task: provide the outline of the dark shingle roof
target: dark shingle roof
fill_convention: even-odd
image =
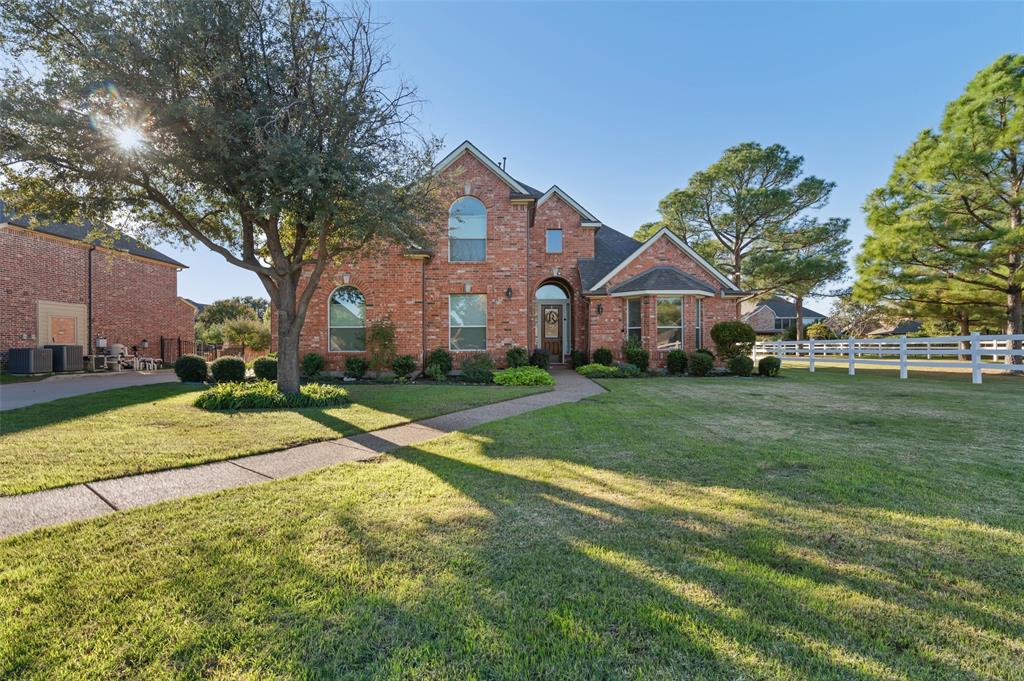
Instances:
[[[758,307],[763,306],[767,307],[773,311],[776,317],[785,318],[796,318],[796,312],[795,304],[780,297],[773,297],[759,302]],[[823,319],[828,316],[817,312],[809,308],[805,305],[802,310],[804,317],[819,317]]]
[[[623,293],[645,291],[681,292],[686,291],[703,291],[713,295],[716,291],[704,282],[671,266],[656,266],[610,289],[608,293]]]
[[[105,232],[106,238],[88,239],[90,232],[94,231],[92,223],[87,222],[83,225],[74,225],[63,223],[52,223],[35,226],[31,226],[28,220],[4,215],[0,203],[0,221],[49,235],[74,241],[79,241],[109,248],[184,268],[187,266],[131,237],[121,235],[117,236],[116,231],[107,226],[99,226],[96,231]]]
[[[579,259],[578,264],[583,290],[589,290],[613,269],[641,246],[640,242],[612,228],[605,226],[600,226],[595,233],[595,257],[588,259]]]

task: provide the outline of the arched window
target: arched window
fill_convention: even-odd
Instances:
[[[350,286],[343,286],[334,290],[329,299],[329,352],[359,352],[365,350],[365,300],[363,295],[357,288]]]
[[[486,209],[481,201],[471,196],[464,196],[453,203],[449,211],[449,262],[484,262],[486,255]]]
[[[562,301],[569,300],[565,291],[559,285],[550,283],[540,286],[537,291],[536,296],[537,300]]]

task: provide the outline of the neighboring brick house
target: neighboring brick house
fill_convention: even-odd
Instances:
[[[770,335],[781,334],[791,328],[796,328],[796,307],[793,302],[780,297],[774,297],[763,300],[743,303],[741,320],[751,325],[755,332],[762,335]],[[803,324],[804,328],[812,324],[824,321],[826,316],[811,309],[804,305],[802,309]]]
[[[160,337],[194,341],[193,308],[177,296],[177,274],[185,265],[130,238],[102,239],[95,242],[86,241],[91,229],[84,226],[58,224],[30,227],[21,220],[0,213],[0,356],[5,360],[9,348],[41,346],[52,343],[82,345],[86,353],[92,352],[97,337],[106,337],[108,344],[120,343],[130,348],[139,346],[142,355],[160,356]],[[151,345],[146,351],[140,347],[144,339]]]
[[[342,369],[346,357],[365,350],[365,330],[374,320],[389,319],[396,325],[398,353],[413,355],[419,362],[435,347],[449,348],[457,357],[484,350],[504,365],[506,351],[513,346],[549,349],[555,363],[566,361],[574,348],[590,353],[603,346],[619,357],[626,336],[637,336],[650,351],[652,366],[662,366],[670,348],[690,350],[710,344],[710,328],[719,321],[735,319],[740,292],[725,276],[665,229],[641,243],[605,225],[556,185],[543,192],[515,179],[467,141],[435,166],[448,192],[448,222],[436,226],[440,237],[428,248],[404,249],[397,246],[327,268],[309,307],[300,341],[300,353],[317,352],[324,356],[330,369]]]

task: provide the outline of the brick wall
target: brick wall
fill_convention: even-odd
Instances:
[[[50,237],[15,227],[0,227],[0,252],[3,256],[0,284],[0,351],[14,347],[31,347],[45,342],[48,329],[37,329],[37,300],[85,305],[88,301],[88,270],[89,246],[83,243]],[[128,346],[138,345],[143,338],[151,341],[150,352],[159,351],[159,337],[163,335],[193,339],[192,308],[177,297],[177,271],[175,267],[98,248],[93,253],[93,295],[92,336],[105,335],[110,343],[122,343]],[[21,334],[36,334],[37,340],[22,339]]]
[[[755,312],[749,316],[746,320],[758,334],[775,334],[779,332],[774,327],[776,318],[774,314],[768,307],[762,306]]]

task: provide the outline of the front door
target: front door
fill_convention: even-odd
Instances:
[[[562,318],[563,310],[562,305],[541,305],[542,325],[542,347],[551,354],[552,361],[561,363],[563,356],[563,327]]]

